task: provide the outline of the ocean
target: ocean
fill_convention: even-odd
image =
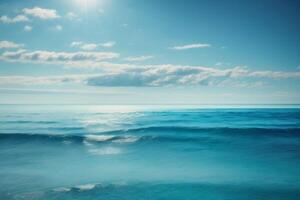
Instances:
[[[123,199],[130,200],[141,199],[161,200],[165,199],[210,200],[228,200],[291,199],[295,200],[300,198],[300,108],[296,106],[155,106],[141,106],[61,105],[0,105],[0,199],[7,200],[58,200]]]

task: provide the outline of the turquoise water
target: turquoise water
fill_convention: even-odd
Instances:
[[[300,199],[300,109],[291,107],[281,108],[237,106],[231,108],[207,106],[108,106],[64,105],[0,105],[0,199],[62,199],[190,199],[214,199]]]

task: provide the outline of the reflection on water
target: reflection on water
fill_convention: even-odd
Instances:
[[[252,109],[242,108],[199,108],[195,106],[184,107],[160,106],[84,106],[80,105],[64,106],[43,105],[45,106],[0,105],[0,199],[145,199],[298,199],[300,186],[300,127],[300,108],[283,108],[279,109],[263,108]]]

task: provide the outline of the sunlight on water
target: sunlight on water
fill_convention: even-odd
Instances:
[[[83,106],[79,105],[67,106],[54,105],[41,106],[2,105],[0,115],[0,190],[1,198],[8,199],[72,199],[75,194],[78,199],[89,197],[94,198],[101,195],[104,199],[142,199],[147,196],[146,191],[157,199],[169,196],[175,199],[184,199],[184,195],[188,195],[191,199],[256,199],[254,197],[272,199],[295,199],[299,195],[300,183],[298,167],[300,163],[300,110],[296,108],[206,108],[194,106],[130,106]]]

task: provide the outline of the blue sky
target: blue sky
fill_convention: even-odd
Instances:
[[[240,104],[300,103],[300,16],[299,12],[300,4],[296,1],[260,0],[254,1],[238,0],[210,1],[191,0],[187,1],[171,0],[158,1],[122,0],[60,0],[44,1],[32,0],[20,1],[14,0],[8,1],[0,0],[0,103],[49,103],[112,104]]]

